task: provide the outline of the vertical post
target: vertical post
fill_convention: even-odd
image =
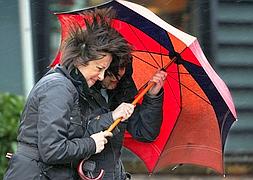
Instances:
[[[50,15],[52,19],[56,18],[49,9],[49,0],[29,0],[33,3],[30,4],[31,8],[31,12],[32,20],[31,22],[32,26],[33,48],[34,58],[34,68],[35,72],[34,77],[36,82],[49,70],[48,66],[50,65],[50,44],[53,42],[50,42],[50,32],[52,27],[50,23]]]
[[[30,0],[19,0],[19,13],[20,21],[21,39],[21,43],[22,59],[22,63],[24,88],[24,94],[27,96],[34,84],[34,75],[33,56],[33,51],[32,34],[31,21],[30,4]]]
[[[219,11],[218,8],[219,8],[218,3],[219,3],[218,0],[209,0],[210,6],[210,47],[211,45],[210,50],[211,57],[213,58],[214,64],[216,60],[217,62],[217,55],[215,54],[218,54],[218,42],[217,38],[218,28],[218,19],[217,15]]]

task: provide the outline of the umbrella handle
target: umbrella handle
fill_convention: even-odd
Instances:
[[[137,95],[137,96],[131,104],[136,105],[145,94],[156,84],[154,82],[150,82],[146,88],[142,91],[141,92],[141,93]],[[122,118],[121,116],[120,118],[116,119],[112,125],[111,123],[111,126],[106,130],[109,132],[110,132],[121,122]]]
[[[103,178],[104,174],[105,173],[103,169],[101,169],[99,175],[97,177],[93,178],[87,177],[84,173],[82,168],[83,166],[83,164],[85,160],[82,160],[79,164],[77,168],[79,176],[82,180],[101,180]]]

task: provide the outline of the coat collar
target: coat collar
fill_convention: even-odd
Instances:
[[[65,67],[58,65],[55,68],[55,72],[59,72],[66,76],[67,78],[71,80],[77,89],[79,93],[85,95],[82,97],[86,97],[93,98],[101,107],[105,107],[108,108],[108,106],[107,104],[100,93],[95,86],[93,86],[90,88],[89,88],[86,80],[82,75],[80,71],[77,68],[73,69],[69,74],[69,72]]]

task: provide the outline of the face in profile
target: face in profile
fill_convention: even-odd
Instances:
[[[122,78],[125,73],[125,67],[123,67],[119,69],[117,78],[112,74],[108,75],[107,74],[102,82],[103,89],[104,88],[111,90],[116,88],[118,84],[120,79]]]
[[[107,70],[112,60],[112,58],[111,54],[107,53],[106,52],[104,57],[98,60],[95,60],[89,61],[87,65],[80,65],[77,67],[84,77],[85,78],[88,85],[88,87],[89,87],[93,86],[96,82],[97,80],[102,81],[104,78],[105,71]]]

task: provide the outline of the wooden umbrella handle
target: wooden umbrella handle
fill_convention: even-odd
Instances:
[[[145,94],[156,84],[154,82],[150,82],[146,88],[139,94],[138,95],[131,104],[136,105]],[[120,118],[116,119],[112,125],[106,130],[110,132],[121,122],[122,118],[121,116]]]

